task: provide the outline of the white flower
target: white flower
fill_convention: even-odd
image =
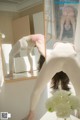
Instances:
[[[71,93],[63,90],[61,90],[56,92],[55,92],[52,97],[47,99],[46,103],[46,107],[49,112],[51,112],[55,111],[58,117],[65,118],[69,117],[72,111],[72,110],[79,109],[80,107],[80,100],[75,96],[71,95]]]
[[[59,90],[57,91],[52,95],[56,96],[60,96],[59,97],[63,96],[67,96],[71,95],[71,93],[67,91],[63,90]]]
[[[52,98],[48,98],[48,100],[46,102],[46,107],[49,112],[53,112],[55,107],[54,103],[53,102],[53,98],[51,97]]]
[[[62,104],[59,104],[56,108],[56,115],[61,118],[65,118],[70,117],[70,115],[72,111],[69,104],[68,103],[66,104],[60,103]]]
[[[64,105],[67,101],[68,103],[68,98],[70,93],[69,93],[65,91],[62,90],[55,92],[53,96],[53,99],[56,103],[57,104],[63,103]]]
[[[73,110],[76,109],[80,108],[80,101],[78,97],[74,96],[69,96],[69,103],[71,106],[71,107]]]

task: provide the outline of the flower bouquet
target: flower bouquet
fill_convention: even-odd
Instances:
[[[46,107],[49,112],[54,112],[55,110],[57,117],[61,118],[65,118],[63,119],[66,120],[69,116],[70,118],[71,113],[75,110],[76,110],[80,109],[80,101],[78,97],[71,95],[71,93],[63,90],[62,90],[55,92],[52,97],[48,98],[46,102]]]

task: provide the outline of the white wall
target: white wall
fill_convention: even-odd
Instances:
[[[3,87],[1,88],[0,95],[0,112],[7,112],[11,113],[12,117],[11,116],[10,120],[22,120],[22,118],[23,118],[28,114],[30,103],[30,97],[33,90],[34,86],[36,82],[36,80],[24,80],[26,81],[14,82],[8,83],[4,83]],[[37,112],[36,120],[39,120],[44,114],[46,110],[45,109],[45,101],[47,96],[47,92],[46,89],[45,89],[42,95],[38,105],[37,108],[36,112]]]

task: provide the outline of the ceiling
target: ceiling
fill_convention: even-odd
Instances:
[[[41,3],[43,0],[0,0],[0,11],[12,11],[16,12],[22,10],[26,8],[28,8]]]
[[[7,3],[16,4],[20,4],[24,2],[28,1],[30,0],[0,0],[0,2]]]

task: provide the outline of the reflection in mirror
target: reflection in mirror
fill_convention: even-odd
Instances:
[[[77,12],[78,4],[74,4],[74,3],[72,5],[72,2],[78,2],[80,1],[78,0],[77,1],[75,0],[71,2],[70,0],[69,0],[70,4],[67,3],[68,1],[67,2],[64,0],[64,2],[60,1],[62,0],[43,0],[45,1],[44,5],[45,9],[44,8],[45,12],[45,16],[46,32],[46,38],[47,42],[46,45],[47,49],[53,49],[53,46],[54,42],[59,41],[64,42],[68,42],[73,43],[74,41],[75,36],[76,24]]]
[[[13,69],[14,66],[14,69],[16,69],[16,72],[18,68],[20,73],[20,69],[23,69],[21,68],[26,66],[27,72],[28,72],[33,75],[35,70],[37,69],[36,66],[35,59],[36,61],[35,55],[36,57],[35,52],[33,56],[32,54],[33,49],[34,51],[34,47],[36,47],[38,49],[39,53],[43,55],[44,56],[45,55],[44,42],[44,35],[40,34],[35,34],[27,36],[21,38],[21,39],[16,42],[18,43],[15,43],[15,44],[11,49],[9,53],[9,75],[8,73],[7,77],[13,77],[14,70]],[[26,58],[24,62],[23,60],[24,64],[25,65],[22,65],[20,59],[19,61],[20,58],[19,57],[15,59],[18,59],[16,60],[17,64],[16,63],[15,68],[14,65],[14,58],[19,54],[20,54],[21,51],[25,51],[27,58],[27,60]],[[26,63],[26,62],[28,62],[27,66]],[[29,65],[29,70],[28,67],[28,63]],[[4,47],[6,47],[5,45]]]
[[[6,0],[3,4],[3,5],[7,4],[8,6],[8,8],[4,8],[6,9],[0,11],[0,17],[1,21],[0,26],[1,32],[3,32],[4,33],[6,37],[5,38],[2,42],[2,55],[3,65],[4,79],[7,80],[18,79],[19,77],[19,80],[23,78],[23,79],[36,78],[39,72],[38,67],[38,63],[40,55],[46,56],[45,55],[45,49],[44,32],[43,14],[43,5],[42,1],[38,4],[34,5],[33,0],[31,0],[29,6],[28,6],[27,5],[27,1],[23,0],[25,1],[23,3],[27,6],[26,8],[22,8],[25,6],[21,6],[21,1],[18,2],[17,0],[16,2],[13,0],[12,2],[8,0]],[[13,5],[13,7],[14,8],[10,9],[12,7],[9,5]],[[16,8],[14,7],[16,4]],[[5,26],[4,28],[4,24],[5,22]],[[30,5],[31,3],[31,7]]]
[[[76,26],[77,16],[78,10],[77,12],[78,4],[74,4],[74,3],[72,4],[72,2],[69,4],[66,2],[71,1],[72,1],[74,0],[67,0],[67,1],[65,0],[64,1],[60,0],[44,0],[44,11],[45,25],[46,41],[46,49],[47,57],[45,57],[52,61],[53,68],[50,69],[53,70],[53,74],[54,74],[54,70],[56,71],[57,67],[57,64],[59,69],[59,67],[57,59],[56,60],[56,61],[55,63],[55,58],[56,58],[60,57],[59,56],[61,53],[60,49],[61,50],[62,48],[62,56],[63,54],[65,58],[66,53],[69,53],[70,51],[68,48],[69,52],[63,52],[66,51],[65,48],[64,44],[59,43],[61,42],[63,42],[74,43],[75,37]],[[64,64],[64,68],[61,62],[62,67],[60,71],[57,72],[56,75],[56,79],[57,79],[55,83],[57,84],[57,80],[63,78],[63,76],[62,72],[64,73],[65,74],[65,78],[66,78],[66,74],[64,72],[65,70],[64,69],[65,65]],[[77,45],[79,49],[80,44],[79,43],[79,34],[78,34],[79,29],[78,25],[79,27],[79,22],[78,20],[77,30],[76,37],[77,35],[76,40],[76,47]],[[75,0],[74,1],[75,2],[79,2],[79,0]],[[58,44],[53,45],[55,44],[53,43],[57,43],[58,41]],[[54,79],[54,75],[52,79],[53,81]],[[59,47],[54,47],[57,46],[58,46],[59,44]],[[75,44],[73,44],[74,46],[75,48]],[[55,69],[54,68],[54,66],[56,66]],[[62,78],[59,77],[61,77],[62,75]],[[79,18],[78,19],[79,21]],[[61,70],[64,70],[62,71]]]

